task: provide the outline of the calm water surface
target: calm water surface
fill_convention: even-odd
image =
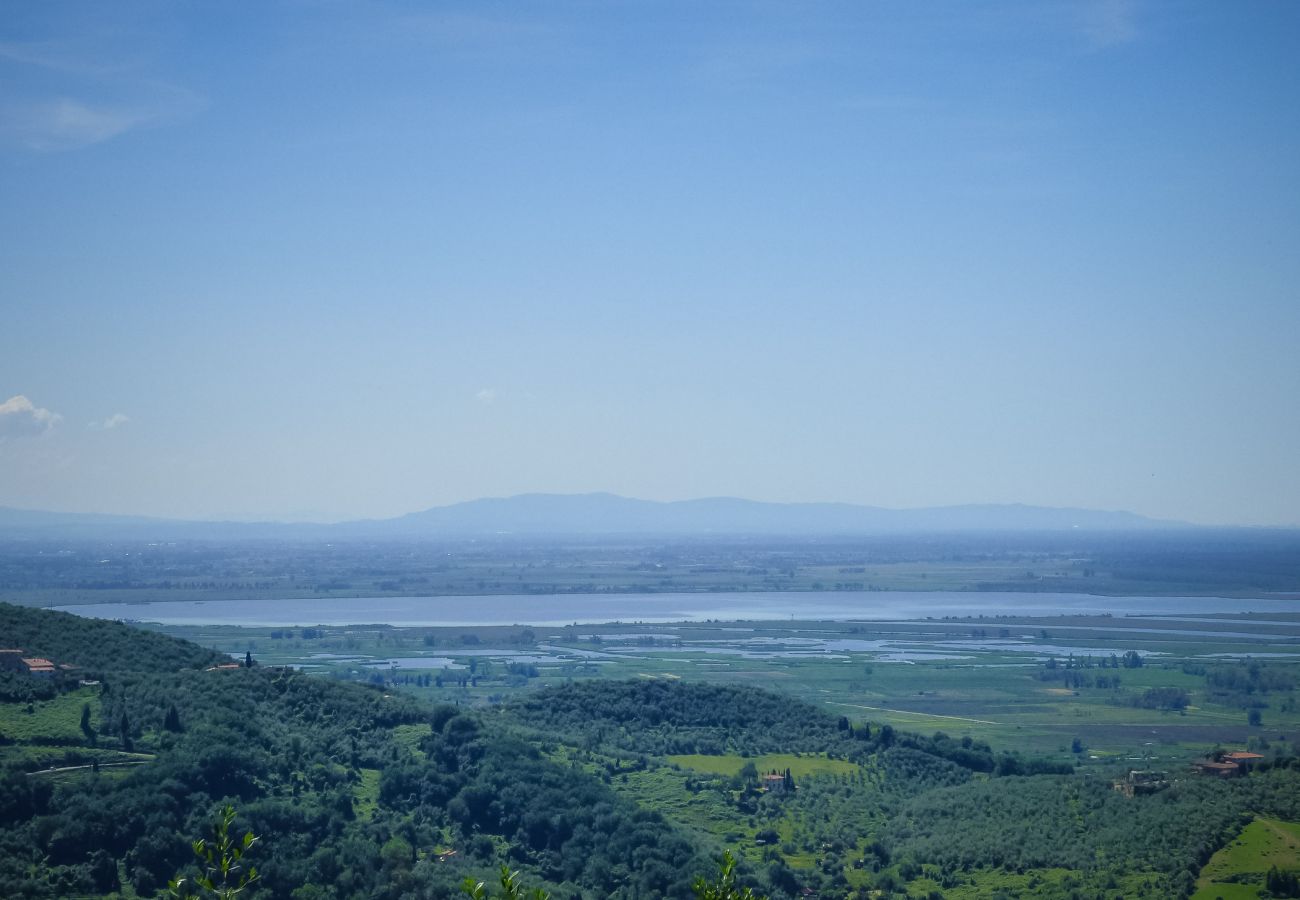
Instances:
[[[89,617],[146,621],[172,625],[295,626],[381,624],[397,626],[456,626],[524,624],[550,626],[620,622],[663,623],[689,621],[796,620],[912,620],[926,617],[1100,615],[1135,615],[1296,612],[1297,601],[1277,598],[1249,599],[1129,596],[1111,597],[1064,593],[940,592],[746,592],[647,594],[522,595],[198,601],[177,601],[68,605],[57,609]]]

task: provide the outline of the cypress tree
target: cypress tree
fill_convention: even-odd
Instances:
[[[91,711],[89,703],[83,703],[83,707],[81,712],[80,729],[91,746],[94,746],[96,738],[95,732],[91,723]]]

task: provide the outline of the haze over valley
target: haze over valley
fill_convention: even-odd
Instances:
[[[25,900],[1273,900],[1300,897],[1300,253],[1300,4],[1134,0],[587,2],[10,2],[0,22],[0,894]]]

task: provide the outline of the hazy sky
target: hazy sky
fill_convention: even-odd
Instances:
[[[765,500],[835,500],[899,507],[994,501],[1110,508],[1211,523],[1300,524],[1300,3],[972,3],[764,2],[160,3],[7,3],[0,26],[0,506],[181,516],[336,518],[389,515],[484,495],[605,490],[657,500],[727,494]]]

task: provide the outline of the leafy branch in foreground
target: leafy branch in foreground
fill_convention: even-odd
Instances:
[[[767,900],[754,894],[750,887],[738,887],[735,883],[735,872],[736,860],[729,850],[725,850],[721,861],[719,877],[714,882],[708,882],[701,876],[697,876],[693,886],[693,890],[697,900]]]
[[[187,880],[182,877],[172,879],[168,885],[169,896],[181,900],[205,900],[210,897],[219,900],[232,900],[259,878],[256,868],[251,867],[244,873],[242,863],[243,856],[259,840],[250,830],[240,840],[230,837],[230,829],[236,815],[233,806],[227,805],[221,810],[220,819],[213,829],[213,840],[200,839],[192,843],[193,851],[203,865],[203,874],[193,880],[202,893],[194,893],[185,886]]]
[[[511,872],[507,865],[502,865],[500,870],[501,900],[549,900],[550,894],[538,887],[528,891],[519,884],[519,872]],[[462,891],[474,900],[491,900],[485,882],[475,882],[473,878],[466,877],[462,884]]]

